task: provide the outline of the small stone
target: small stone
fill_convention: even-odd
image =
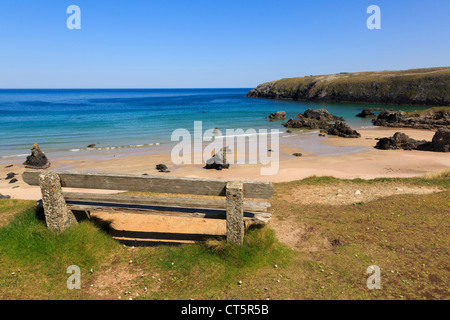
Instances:
[[[360,190],[356,190],[355,193],[355,195],[360,195],[361,193],[361,191]]]
[[[278,268],[278,265],[276,264],[273,266],[276,268]]]
[[[238,282],[238,285],[242,285],[242,281],[240,279]]]

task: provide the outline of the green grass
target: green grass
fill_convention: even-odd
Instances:
[[[273,225],[248,230],[242,247],[231,245],[223,239],[211,239],[203,242],[178,246],[126,247],[112,238],[92,221],[84,221],[61,235],[51,233],[36,215],[34,203],[29,201],[0,200],[0,216],[13,215],[0,229],[0,299],[129,299],[244,299],[448,299],[450,279],[450,245],[448,238],[450,203],[450,189],[448,171],[419,178],[404,179],[344,180],[328,177],[312,177],[299,181],[275,184],[275,196],[271,200],[274,218]],[[343,184],[370,184],[381,188],[390,183],[420,186],[438,186],[444,191],[425,195],[394,195],[372,201],[349,205],[301,204],[276,196],[292,190],[299,192],[307,186],[333,187]],[[293,240],[299,240],[296,247],[278,242],[276,230],[282,220],[297,230],[304,230]],[[369,290],[366,286],[366,268],[374,263],[382,269],[382,290]],[[65,284],[69,275],[65,271],[69,265],[79,265],[82,275],[82,290],[68,290]]]
[[[379,178],[367,180],[368,179],[342,179],[326,176],[312,176],[301,180],[284,183],[279,183],[280,188],[283,192],[286,189],[300,185],[319,185],[348,184],[367,184],[372,185],[386,183],[397,183],[414,186],[414,185],[421,186],[435,186],[445,188],[450,188],[450,170],[448,170],[443,172],[428,174],[422,177],[406,178]]]

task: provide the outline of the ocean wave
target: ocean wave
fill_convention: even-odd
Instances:
[[[0,156],[0,159],[8,158],[23,157],[30,155],[28,154],[21,154],[17,155],[12,155]]]
[[[97,147],[93,147],[79,148],[70,149],[67,151],[74,152],[86,151],[103,150],[114,150],[121,149],[138,148],[142,148],[156,146],[160,145],[161,143],[157,142],[159,143],[141,144],[134,145],[116,146]]]

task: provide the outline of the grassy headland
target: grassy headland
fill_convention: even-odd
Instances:
[[[262,84],[248,93],[248,97],[313,101],[346,102],[385,104],[450,106],[450,67],[442,67],[439,68],[416,69],[397,71],[363,72],[301,77],[297,78],[287,78]]]

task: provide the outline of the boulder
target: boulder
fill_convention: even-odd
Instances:
[[[362,136],[355,130],[351,129],[348,125],[343,122],[339,121],[338,120],[335,124],[329,127],[327,133],[330,135],[335,135],[346,138],[358,138]]]
[[[432,145],[433,151],[442,152],[450,152],[450,129],[448,128],[442,128],[438,129],[434,136],[432,140]]]
[[[95,144],[91,144],[86,147],[88,148],[93,148],[97,145]]]
[[[265,118],[271,119],[282,120],[286,119],[286,115],[285,111],[277,111],[276,113],[272,113],[267,117]]]
[[[0,200],[10,199],[11,197],[8,195],[4,195],[0,194]]]
[[[363,109],[362,112],[356,115],[357,117],[368,118],[376,117],[376,116],[373,112],[372,113],[370,109]]]
[[[37,169],[47,169],[51,165],[45,154],[40,150],[39,145],[36,143],[32,146],[31,151],[31,155],[27,157],[26,161],[22,164],[24,164],[26,168]]]
[[[429,151],[440,152],[450,152],[450,129],[444,128],[440,128],[442,129],[438,129],[433,137],[432,141],[427,143],[421,144],[417,147],[417,150]]]
[[[293,156],[297,157],[301,157],[302,155],[302,153],[293,153]]]
[[[14,178],[10,180],[9,183],[10,184],[12,184],[17,182],[19,181],[15,178]]]

